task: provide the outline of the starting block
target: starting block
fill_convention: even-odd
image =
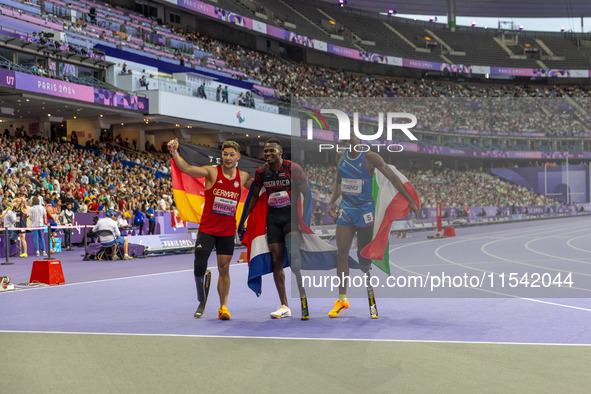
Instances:
[[[36,281],[40,283],[44,283],[49,285],[66,284],[64,277],[62,268],[60,260],[34,260],[29,283]]]
[[[454,237],[456,236],[455,232],[455,228],[453,227],[447,227],[445,228],[444,229],[443,236],[446,237]]]
[[[237,262],[247,262],[247,252],[241,252],[240,256]]]

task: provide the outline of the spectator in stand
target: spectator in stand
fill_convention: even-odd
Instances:
[[[20,198],[16,198],[13,202],[13,209],[16,215],[16,225],[15,227],[24,229],[20,230],[18,236],[20,237],[21,245],[21,253],[20,257],[28,257],[27,251],[26,232],[25,228],[30,227],[29,222],[30,216],[30,212],[31,208],[28,207],[25,197]]]
[[[66,203],[66,209],[61,212],[60,217],[61,223],[65,226],[73,226],[75,222],[75,215],[72,209],[73,206],[71,202]],[[64,247],[68,248],[72,247],[71,241],[72,229],[64,229]]]
[[[226,87],[222,90],[222,102],[224,102],[228,103],[228,98],[229,94],[228,90],[228,86],[224,86]]]
[[[49,248],[52,254],[55,254],[56,241],[55,238],[55,231],[54,227],[58,226],[59,222],[59,218],[57,213],[52,204],[47,204],[45,208],[47,217],[46,222],[51,226],[50,231]]]
[[[31,227],[34,228],[45,227],[44,218],[46,217],[47,213],[44,207],[40,204],[39,197],[33,197],[32,202],[32,206],[29,213],[31,217]],[[36,256],[40,256],[40,249],[43,253],[43,256],[47,256],[46,249],[45,240],[43,234],[43,229],[32,229],[31,232],[33,237],[34,245],[36,252]]]
[[[79,140],[78,139],[77,132],[73,131],[72,130],[70,142],[77,145]]]
[[[149,82],[147,80],[145,75],[144,74],[140,80],[139,80],[141,88],[142,87],[145,87],[147,91],[148,90]]]
[[[145,212],[149,222],[149,228],[148,235],[154,235],[155,229],[155,223],[156,225],[155,219],[156,215],[155,214],[156,203],[151,202],[148,206],[148,208]]]
[[[236,98],[236,103],[240,106],[246,106],[245,98],[244,97],[242,91],[237,99]]]
[[[139,203],[136,203],[133,212],[134,217],[133,221],[134,225],[139,226],[139,235],[142,235],[144,224],[143,214]]]
[[[87,206],[85,201],[81,199],[83,198],[82,197],[78,197],[78,200],[79,208],[77,211],[77,212],[82,213],[87,213],[88,211],[88,206]]]
[[[322,219],[324,214],[323,213],[320,201],[317,201],[317,205],[315,210],[314,212],[315,224],[317,225],[321,225],[323,224]]]
[[[12,229],[8,231],[10,245],[16,244],[16,240],[19,234],[16,230],[11,230],[16,227],[17,221],[17,217],[13,210],[13,202],[7,202],[3,208],[2,214],[0,214],[0,218],[2,219],[2,225],[6,228]]]
[[[205,83],[203,83],[198,89],[197,93],[199,98],[203,98],[207,99],[207,96],[205,90]]]
[[[125,217],[123,212],[121,212],[117,220],[117,225],[120,229],[122,228],[126,228],[130,226]]]
[[[91,213],[95,213],[99,212],[99,205],[97,202],[96,197],[92,197],[90,200],[91,202],[89,206],[88,207],[88,212]]]

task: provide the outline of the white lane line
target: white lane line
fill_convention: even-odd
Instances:
[[[482,239],[491,238],[490,234],[495,233],[510,233],[517,232],[521,233],[525,231],[538,231],[538,228],[530,228],[526,229],[502,230],[495,231],[490,233],[482,234],[482,237],[466,237],[462,236],[463,239],[467,241],[474,240],[478,240]],[[437,240],[433,239],[421,241],[408,243],[394,248],[389,251],[389,253],[399,249],[420,244],[437,242]],[[563,227],[571,228],[573,226],[569,224],[561,224],[559,228],[551,230],[546,231],[546,232],[562,230]],[[517,237],[504,237],[502,239],[514,239]],[[559,224],[555,224],[554,226],[559,226]],[[446,241],[445,239],[441,239],[441,241]]]
[[[98,283],[105,282],[121,280],[140,278],[162,275],[189,272],[193,271],[193,269],[189,269],[185,270],[172,271],[157,273],[140,275],[124,277],[114,278],[83,282],[69,283],[51,286],[30,287],[20,287],[19,290],[34,290],[39,289],[60,288],[69,287],[78,285]],[[235,266],[239,266],[245,265],[248,263],[233,263],[230,267]],[[8,291],[1,294],[21,293],[18,291]],[[212,266],[207,269],[217,269],[217,266]]]
[[[590,237],[591,236],[587,234],[582,236],[569,239],[569,241],[567,241],[567,245],[572,248],[576,250],[582,251],[584,252],[591,253],[591,250],[588,250],[576,247],[571,244],[571,241],[582,238],[586,237]]]
[[[491,290],[476,288],[473,290],[477,290],[500,295],[507,297],[519,299],[566,308],[591,312],[591,309],[556,303],[537,299],[525,298],[503,293],[497,292]],[[455,265],[484,272],[493,273],[493,272],[470,267],[452,261],[444,258],[442,256],[438,255],[439,258],[452,264]],[[424,277],[426,277],[426,275],[407,269],[390,262],[390,265],[399,268],[404,271]],[[440,249],[445,246],[462,242],[464,241],[457,241],[440,246],[435,252],[437,256],[439,248]],[[504,259],[497,256],[491,255],[492,257],[515,263],[516,261]],[[561,229],[554,229],[552,230],[543,231],[540,233],[547,233]],[[489,237],[484,236],[479,238],[469,239],[472,240],[485,239]],[[391,252],[400,248],[400,247],[389,250]],[[578,289],[581,290],[590,291],[587,289]],[[491,243],[498,242],[499,240],[491,242]],[[583,229],[576,231],[585,231]]]
[[[525,244],[525,248],[534,253],[545,256],[549,257],[558,258],[569,261],[576,262],[584,264],[591,264],[591,262],[587,262],[576,259],[553,255],[539,251],[535,250],[528,245],[533,242],[535,241],[533,240],[531,241],[530,241]],[[591,276],[591,275],[585,274],[580,274],[582,275]],[[573,232],[569,232],[565,234],[569,234]],[[583,235],[588,237],[588,234]],[[548,237],[543,237],[546,238],[550,238]],[[576,238],[580,238],[582,237],[578,237]],[[564,271],[562,272],[566,272],[568,271]]]
[[[585,276],[591,276],[591,274],[580,273],[572,271],[553,268],[545,267],[509,259],[499,256],[493,254],[485,250],[486,247],[499,241],[492,241],[481,246],[481,251],[487,255],[491,257],[499,259],[504,261],[526,266],[530,266],[538,269],[560,272],[563,272],[569,274],[575,274]],[[588,229],[584,228],[583,229],[575,230],[563,234],[569,234],[582,231],[587,231]],[[591,289],[587,289],[574,287],[570,287],[571,289],[585,291],[591,291]],[[564,260],[566,259],[558,256],[547,255],[548,257],[552,257],[556,258],[560,260]],[[525,244],[526,248],[529,243],[534,241],[530,241]],[[587,264],[591,264],[586,262],[578,261],[579,262]],[[549,231],[545,231],[541,233],[546,233]],[[548,236],[547,239],[553,236]],[[508,274],[503,276],[508,277]],[[473,268],[477,270],[477,268]]]
[[[193,335],[183,334],[156,334],[134,333],[111,333],[89,332],[69,332],[47,331],[26,331],[0,330],[0,333],[35,334],[79,335],[129,336],[148,337],[197,338],[224,339],[237,339],[278,340],[320,341],[339,341],[362,342],[381,342],[412,343],[456,344],[493,345],[514,345],[537,346],[558,346],[581,347],[589,347],[591,344],[561,343],[545,343],[523,342],[507,342],[473,341],[429,340],[383,339],[344,338],[334,338],[330,337],[322,338],[292,337],[274,337],[223,335],[201,335],[197,334]]]
[[[426,267],[447,266],[454,265],[452,264],[439,263],[441,264],[430,264],[408,265],[400,265],[400,267],[405,267],[409,268],[418,267]],[[500,261],[496,261],[474,262],[467,262],[462,264],[471,265],[494,264],[501,263],[508,263],[505,261]],[[534,259],[532,260],[518,260],[521,262],[535,262],[556,261],[562,261],[562,259]]]

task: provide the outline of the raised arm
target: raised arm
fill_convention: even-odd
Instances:
[[[172,157],[180,171],[196,178],[210,178],[210,171],[209,166],[203,166],[201,167],[189,165],[178,153],[178,145],[179,147],[178,139],[173,139],[168,144],[169,151]]]
[[[369,162],[387,178],[391,182],[398,192],[402,194],[409,202],[409,208],[412,213],[418,218],[418,207],[402,183],[398,177],[388,166],[384,161],[382,157],[376,153],[371,152],[366,155]]]

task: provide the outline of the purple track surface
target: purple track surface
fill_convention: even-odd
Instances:
[[[351,299],[351,307],[335,320],[327,317],[335,298],[310,298],[310,321],[300,321],[299,299],[290,299],[293,317],[271,320],[268,314],[280,305],[270,274],[263,279],[263,294],[259,298],[246,286],[247,264],[233,264],[230,271],[232,280],[228,307],[233,316],[230,321],[217,320],[218,299],[216,290],[217,268],[212,268],[213,277],[209,303],[202,319],[192,317],[197,305],[193,276],[193,254],[188,254],[123,261],[82,261],[81,252],[64,252],[59,255],[67,284],[40,288],[28,288],[0,294],[1,331],[68,332],[302,338],[533,343],[591,344],[591,299],[582,297],[562,299],[470,298],[455,299],[443,298],[382,298],[376,289],[380,319],[370,320],[367,299]],[[483,271],[506,272],[521,262],[547,268],[555,263],[572,271],[591,263],[590,219],[570,218],[456,229],[457,238],[425,241],[433,232],[413,233],[410,239],[390,239],[391,261],[395,270],[421,271],[420,266],[443,264],[470,273]],[[0,276],[9,276],[14,284],[29,280],[33,258],[15,259],[16,265],[0,266]],[[215,266],[215,256],[211,255],[210,266]],[[233,261],[237,260],[240,250],[236,250]],[[291,283],[287,279],[288,295]]]

